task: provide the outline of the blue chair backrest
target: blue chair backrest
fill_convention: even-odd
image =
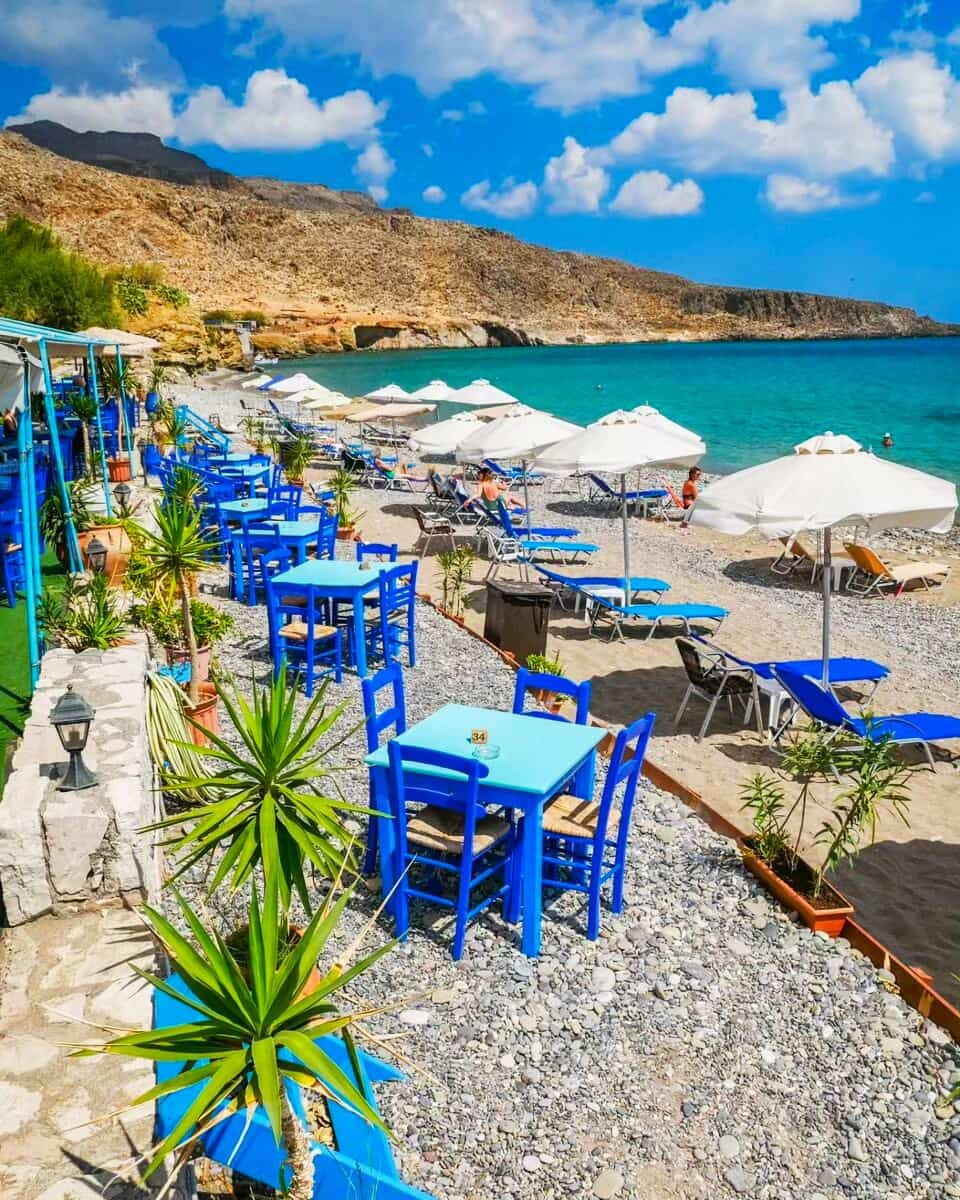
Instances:
[[[620,811],[618,838],[625,842],[627,835],[638,782],[642,768],[646,750],[655,722],[655,715],[651,711],[620,731],[617,737],[608,767],[598,817],[596,838],[601,839],[605,836],[611,810],[622,786],[623,790],[618,806]]]
[[[617,494],[607,481],[597,474],[589,473],[588,477],[600,491],[609,496],[616,496]]]
[[[504,530],[510,538],[516,538],[520,536],[517,531],[512,521],[508,508],[502,499],[498,499],[497,504],[497,514]]]
[[[328,514],[320,513],[317,537],[317,558],[333,560],[336,556],[336,545],[338,525],[338,518],[336,514]]]
[[[382,669],[373,676],[362,679],[361,683],[365,720],[365,728],[368,753],[372,753],[380,744],[380,735],[389,730],[392,736],[406,731],[406,716],[403,671],[397,662]],[[378,696],[388,689],[392,692],[391,704],[378,712],[377,705]]]
[[[575,716],[575,724],[586,725],[588,721],[591,692],[591,685],[589,681],[578,683],[559,675],[532,672],[527,668],[520,668],[517,674],[512,713],[562,721],[569,721],[564,715],[551,713],[540,710],[525,710],[526,695],[531,689],[538,689],[548,691],[574,699],[576,703]]]
[[[261,554],[278,546],[278,530],[267,525],[248,528],[247,530],[237,529],[231,531],[231,544],[234,558],[235,570],[240,573],[241,563],[247,580],[252,578],[257,585],[263,579],[258,565]]]
[[[276,507],[282,509],[286,520],[297,521],[302,501],[303,488],[299,485],[289,484],[281,484],[275,488],[271,488],[269,495],[271,511]]]
[[[488,767],[476,759],[425,748],[402,745],[395,739],[388,743],[391,810],[397,820],[402,852],[405,839],[405,817],[406,803],[425,802],[464,814],[464,844],[472,848],[476,821],[485,817],[485,811],[479,800],[479,781],[489,773]],[[440,776],[404,769],[408,767],[432,767],[445,773]]]
[[[385,619],[390,614],[395,613],[399,610],[406,609],[408,613],[412,613],[416,597],[416,583],[418,560],[381,573],[379,580],[379,593],[381,617]]]
[[[366,558],[375,558],[381,561],[397,562],[399,548],[397,544],[374,543],[366,543],[362,542],[355,543],[356,559],[360,563]]]
[[[850,719],[849,715],[831,690],[823,688],[820,683],[810,677],[782,667],[774,669],[773,674],[799,706],[814,720],[830,727],[841,728],[848,726]]]
[[[263,589],[265,596],[269,596],[270,581],[276,574],[291,568],[293,555],[289,547],[278,545],[262,551],[257,562],[260,576],[260,585]]]

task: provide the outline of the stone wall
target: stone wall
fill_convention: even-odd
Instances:
[[[52,910],[113,899],[142,900],[156,897],[160,883],[160,860],[154,837],[137,831],[159,817],[159,793],[155,790],[146,727],[144,678],[149,660],[145,640],[138,636],[129,645],[102,652],[89,650],[77,655],[65,649],[50,650],[43,658],[40,677],[20,746],[16,751],[0,804],[0,892],[8,924],[18,925]],[[48,718],[68,684],[96,710],[84,759],[99,778],[94,788],[76,792],[58,792],[55,776],[68,759]]]

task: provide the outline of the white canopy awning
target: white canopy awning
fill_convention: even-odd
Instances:
[[[367,405],[353,411],[344,414],[344,419],[356,423],[386,419],[402,421],[415,416],[434,411],[435,405],[423,404],[418,405],[410,404],[382,404],[378,405]]]
[[[459,445],[472,433],[484,424],[473,412],[461,412],[446,420],[431,424],[411,434],[410,447],[420,454],[453,454]]]
[[[410,399],[410,394],[404,389],[394,383],[390,383],[365,394],[365,399],[376,401],[405,401]]]
[[[525,405],[515,404],[507,414],[481,426],[458,446],[457,455],[458,461],[478,463],[485,458],[511,460],[531,460],[547,446],[581,431],[581,427]]]
[[[326,394],[302,400],[304,408],[311,410],[338,409],[352,405],[353,401],[344,394],[324,390]],[[309,393],[302,393],[293,398],[298,401],[300,396],[307,397]]]
[[[667,428],[674,423],[666,421],[664,425],[637,411],[616,410],[562,441],[556,442],[537,456],[534,462],[534,468],[551,474],[566,475],[594,472],[620,475],[652,465],[689,467],[697,463],[706,449],[702,442],[694,442],[685,430],[683,437],[672,434]]]
[[[267,390],[285,395],[292,394],[317,386],[316,382],[302,371],[289,377],[276,380]]]
[[[485,379],[477,379],[464,387],[454,391],[444,399],[451,403],[480,407],[499,405],[515,404],[519,403],[518,398],[502,390]]]
[[[259,373],[242,381],[239,386],[243,389],[250,389],[259,388],[266,384],[270,383],[272,376],[264,373]]]
[[[433,402],[441,402],[449,399],[455,390],[442,380],[431,380],[428,384],[410,393],[410,399]]]

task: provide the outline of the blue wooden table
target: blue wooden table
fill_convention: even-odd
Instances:
[[[265,498],[250,498],[223,502],[218,506],[226,521],[238,521],[245,531],[251,523],[265,519],[269,511],[269,501]]]
[[[367,561],[364,567],[355,562],[312,559],[272,577],[271,586],[313,587],[318,595],[334,600],[349,602],[352,607],[356,672],[362,677],[367,675],[366,630],[363,601],[365,596],[379,588],[379,575],[394,568],[396,564]]]
[[[479,785],[482,804],[512,808],[521,813],[522,907],[523,918],[522,945],[525,955],[538,956],[541,946],[543,809],[547,801],[573,776],[573,794],[593,797],[596,748],[605,735],[605,730],[471,706],[450,703],[397,737],[401,744],[466,756],[472,753],[470,734],[475,727],[488,730],[490,744],[500,748],[499,757],[482,759],[489,772]],[[397,881],[398,871],[395,823],[390,817],[387,749],[385,745],[366,757],[371,777],[373,806],[377,809],[383,895],[389,896]],[[396,889],[392,905],[399,937],[406,932],[408,925],[406,894],[402,881]]]
[[[297,565],[307,560],[310,543],[316,540],[320,522],[316,518],[293,521],[268,519],[252,520],[244,525],[245,532],[255,537],[261,534],[272,535],[278,545],[288,549],[295,555]],[[243,553],[234,552],[234,568],[238,598],[245,593],[248,606],[256,606],[257,573],[258,569]]]
[[[210,469],[209,473],[226,481],[237,483],[252,491],[258,481],[269,476],[271,471],[271,464],[229,463],[218,466],[214,466]]]

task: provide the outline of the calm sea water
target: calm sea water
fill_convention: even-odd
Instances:
[[[800,439],[827,430],[846,433],[879,452],[882,435],[889,430],[896,444],[889,454],[900,462],[960,480],[960,339],[882,341],[660,344],[472,350],[404,351],[316,357],[282,363],[285,375],[297,370],[349,395],[361,395],[392,380],[409,391],[439,377],[456,387],[484,377],[526,402],[578,423],[586,423],[613,409],[648,403],[702,435],[708,447],[706,469],[728,472],[785,453]],[[440,405],[441,418],[456,410],[454,406]]]

